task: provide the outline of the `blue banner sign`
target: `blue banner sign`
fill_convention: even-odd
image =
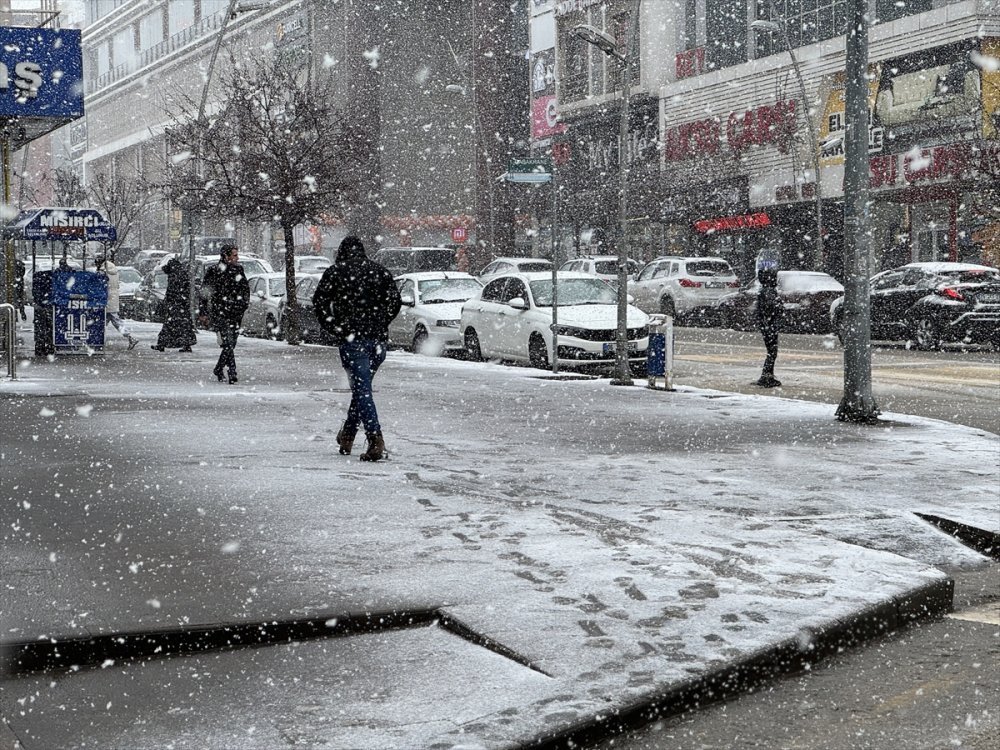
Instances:
[[[81,31],[74,29],[61,30],[40,28],[0,27],[0,117],[74,119],[84,115],[84,94],[81,43]]]
[[[15,237],[28,240],[96,241],[112,244],[116,239],[116,229],[96,209],[82,208],[44,208],[36,211],[32,214],[27,212],[15,224]]]
[[[53,341],[56,352],[98,350],[103,348],[105,331],[105,311],[108,289],[107,277],[102,274],[83,271],[55,271],[51,277],[51,295],[48,301],[53,307]]]

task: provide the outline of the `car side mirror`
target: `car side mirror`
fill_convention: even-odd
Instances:
[[[525,299],[521,297],[516,297],[511,299],[507,304],[512,308],[520,310],[528,310],[528,305]]]
[[[263,291],[259,290],[255,293],[261,300],[265,299],[265,294]]]
[[[415,306],[415,301],[414,296],[408,293],[401,295],[401,304],[408,306]]]
[[[633,295],[629,294],[626,295],[626,300],[628,304],[632,304],[634,303],[634,299]]]

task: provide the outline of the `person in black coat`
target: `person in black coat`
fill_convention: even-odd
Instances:
[[[164,320],[155,345],[150,348],[161,352],[168,348],[178,348],[182,352],[192,352],[191,347],[197,342],[196,333],[190,310],[190,277],[184,263],[178,257],[173,257],[164,265],[163,270],[168,277],[167,287],[163,304]]]
[[[239,263],[238,248],[233,244],[226,244],[220,248],[220,261],[206,270],[201,290],[199,321],[217,331],[221,352],[213,373],[219,381],[223,381],[223,369],[228,368],[228,382],[232,384],[238,382],[235,355],[235,348],[243,317],[249,304],[250,293],[249,284],[243,268]]]
[[[782,385],[774,376],[774,369],[778,352],[778,339],[783,309],[782,302],[777,289],[778,272],[776,267],[766,266],[758,270],[757,277],[760,287],[757,297],[756,308],[756,320],[761,332],[767,352],[761,376],[756,385],[767,388],[777,387]]]
[[[364,425],[368,445],[365,453],[360,456],[362,461],[378,461],[385,457],[386,449],[372,393],[372,380],[386,356],[389,325],[401,309],[400,294],[389,271],[366,257],[363,243],[356,237],[346,237],[340,245],[334,262],[324,273],[313,297],[313,306],[320,326],[331,336],[338,347],[341,361],[347,372],[352,391],[352,397],[346,419],[336,437],[341,455],[349,455],[360,423]]]

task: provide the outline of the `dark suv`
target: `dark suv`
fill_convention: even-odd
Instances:
[[[424,271],[452,271],[457,270],[457,262],[455,250],[445,247],[385,247],[378,250],[373,256],[373,260],[388,269],[394,277],[407,273],[412,273]]]
[[[991,343],[1000,349],[1000,271],[993,267],[962,263],[938,262],[924,262],[910,264],[878,274],[870,279],[871,340],[912,341],[920,350],[938,349],[945,342],[986,344]],[[830,309],[831,323],[843,341],[843,296],[833,302]]]

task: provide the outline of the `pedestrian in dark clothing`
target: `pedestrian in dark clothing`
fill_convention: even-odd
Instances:
[[[217,332],[221,352],[213,373],[219,381],[223,381],[223,369],[228,369],[228,383],[233,384],[238,382],[235,355],[235,349],[243,318],[248,306],[250,294],[249,284],[243,268],[239,261],[238,248],[233,244],[224,244],[220,250],[220,262],[206,269],[201,291],[199,320]]]
[[[22,321],[26,321],[25,300],[25,286],[26,264],[20,259],[16,259],[15,264],[15,282],[14,286],[15,306],[21,317]]]
[[[366,257],[363,243],[357,237],[346,237],[340,245],[336,259],[324,273],[313,297],[313,306],[320,325],[334,340],[351,386],[352,396],[346,419],[336,437],[341,455],[349,455],[360,423],[364,426],[367,439],[367,451],[360,456],[362,461],[378,461],[386,456],[386,449],[372,393],[372,380],[385,358],[388,338],[388,326],[400,311],[401,303],[400,295],[389,271]]]
[[[163,270],[168,278],[167,287],[163,304],[164,321],[155,345],[150,348],[161,352],[168,348],[178,348],[182,352],[192,352],[191,348],[197,341],[196,333],[190,311],[190,278],[184,263],[174,256],[164,265]]]
[[[760,287],[757,297],[756,308],[756,320],[761,332],[767,352],[761,376],[756,385],[767,388],[778,387],[782,384],[774,377],[774,369],[778,351],[778,338],[783,309],[782,302],[777,289],[778,272],[776,267],[769,266],[758,269],[757,277]]]

